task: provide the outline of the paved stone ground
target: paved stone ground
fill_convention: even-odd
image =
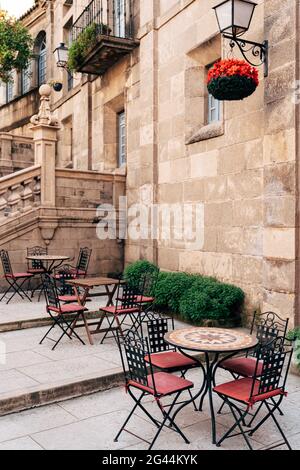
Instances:
[[[0,450],[12,449],[17,450],[38,450],[42,449],[55,450],[88,450],[147,449],[147,445],[131,435],[123,433],[118,443],[113,442],[114,437],[119,429],[132,405],[130,397],[126,395],[123,387],[108,391],[39,408],[7,416],[0,418]],[[205,403],[205,412],[196,414],[191,406],[182,411],[177,420],[192,443],[187,446],[178,435],[170,430],[164,430],[154,450],[217,450],[210,442],[210,420]],[[279,419],[294,449],[300,450],[300,378],[291,375],[288,388],[290,392],[283,405],[285,416]],[[272,422],[271,421],[259,430],[252,440],[255,449],[262,449],[273,443],[279,442],[280,438]],[[132,419],[129,429],[138,434],[142,434],[145,439],[150,439],[155,431],[141,413],[137,412]],[[221,449],[247,449],[243,439],[239,436],[226,441]],[[230,414],[218,416],[218,435],[222,434],[232,421]],[[192,371],[189,376],[199,387],[200,375],[199,371]],[[156,405],[148,399],[147,408],[153,411],[153,415],[157,415]],[[228,376],[221,372],[218,377],[219,381],[227,380]],[[218,397],[215,404],[219,403]]]
[[[46,310],[45,302],[43,298],[38,303],[38,294],[35,295],[32,302],[25,300],[23,301],[19,296],[15,296],[15,297],[7,306],[4,300],[0,303],[0,327],[4,324],[15,322],[35,320],[49,317]],[[91,302],[87,302],[87,308],[92,311],[94,310],[98,310],[100,305],[106,305],[106,297],[100,297],[95,299]],[[101,289],[96,290],[93,292],[101,292]]]
[[[0,354],[0,400],[21,393],[29,393],[38,389],[69,383],[87,377],[99,375],[120,370],[121,365],[117,348],[114,340],[109,340],[103,345],[99,345],[101,337],[95,337],[95,346],[90,346],[84,329],[78,329],[78,333],[87,345],[81,345],[76,338],[72,341],[65,337],[55,351],[51,350],[54,343],[47,340],[40,346],[39,342],[49,327],[41,327],[0,333],[0,341],[1,351],[5,350],[5,355]],[[17,299],[8,305],[0,303],[0,319],[1,323],[42,318],[47,317],[44,301],[38,302],[36,298],[32,303]],[[98,298],[87,304],[91,311],[99,309],[99,305],[106,304],[106,298]],[[62,332],[56,328],[51,337],[58,337]]]

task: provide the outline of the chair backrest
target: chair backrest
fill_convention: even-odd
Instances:
[[[268,345],[272,341],[276,340],[277,338],[286,336],[288,327],[289,319],[283,319],[273,312],[267,312],[262,314],[255,314],[253,318],[251,329],[251,334],[256,333],[256,336],[259,341],[259,347],[255,350],[253,354],[256,355],[260,350],[260,346]]]
[[[158,314],[148,312],[147,330],[148,336],[148,340],[150,348],[151,353],[165,352],[166,351],[174,350],[175,349],[164,340],[165,335],[171,330],[174,330],[174,319],[170,318],[162,317]]]
[[[47,307],[51,307],[60,310],[60,303],[58,297],[57,289],[56,285],[55,280],[48,275],[44,275],[43,278],[43,285],[46,299]]]
[[[153,296],[157,282],[159,273],[159,272],[158,268],[157,270],[149,272],[144,273],[141,277],[139,283],[138,290],[138,294],[142,294],[148,296]]]
[[[7,251],[5,250],[1,250],[0,253],[1,260],[3,268],[4,275],[13,275],[13,272],[11,266],[9,255]]]
[[[38,256],[47,255],[48,253],[48,248],[46,247],[34,246],[36,247],[28,248],[27,249],[27,256]],[[28,263],[28,267],[34,269],[43,269],[43,265],[42,261],[36,260],[29,260]]]
[[[58,272],[59,276],[59,280],[60,286],[59,285],[60,294],[63,295],[73,295],[73,288],[69,283],[68,285],[68,280],[72,279],[76,279],[76,274],[72,268],[68,265],[64,265],[60,267]]]
[[[116,310],[126,309],[137,308],[141,308],[141,302],[137,301],[136,291],[126,284],[125,284],[120,281],[118,287],[116,305]]]
[[[275,390],[280,389],[284,392],[292,358],[293,350],[291,347],[285,347],[284,338],[279,338],[273,342],[271,346],[267,350],[261,346],[262,350],[260,356],[257,360],[256,371],[254,377],[253,386],[251,396],[257,396],[272,392]],[[255,385],[259,380],[259,387],[258,391],[255,391]],[[259,370],[259,366],[263,360],[263,366],[262,371]]]
[[[91,255],[92,251],[92,250],[87,247],[83,248],[80,248],[80,250],[76,266],[77,271],[83,271],[85,274],[86,275],[87,273]]]
[[[124,337],[121,337],[119,332],[117,332],[118,343],[126,382],[126,386],[130,380],[145,387],[149,387],[149,374],[152,380],[150,386],[156,392],[154,376],[149,347],[147,339],[143,339],[135,332],[130,330],[124,333]],[[149,358],[149,363],[144,359],[147,357]]]

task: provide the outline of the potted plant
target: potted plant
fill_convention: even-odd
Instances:
[[[242,100],[253,94],[259,84],[258,70],[254,67],[248,64],[246,61],[237,59],[224,59],[216,62],[213,67],[209,71],[207,81],[208,92],[218,100],[227,100],[231,101],[236,100]]]
[[[56,92],[60,92],[61,91],[63,87],[63,83],[59,80],[52,80],[48,82],[49,86],[51,86]]]
[[[12,81],[12,74],[13,70],[17,70],[19,72],[28,68],[30,60],[32,56],[32,49],[33,41],[26,27],[24,27],[22,23],[9,16],[6,12],[0,10],[0,78],[2,82],[7,83]]]
[[[111,30],[108,25],[102,23],[100,24],[93,23],[93,24],[84,29],[79,35],[77,39],[73,41],[69,49],[68,58],[68,71],[73,72],[80,68],[89,52],[91,50],[95,47],[101,35],[111,35]]]

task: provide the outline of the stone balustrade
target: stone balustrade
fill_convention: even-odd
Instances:
[[[17,172],[13,174],[0,179],[0,224],[3,224],[5,221],[26,213],[40,206],[41,196],[41,170],[40,166],[33,166],[31,168]]]

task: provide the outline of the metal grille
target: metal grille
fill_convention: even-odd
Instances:
[[[28,248],[27,251],[27,255],[30,256],[40,256],[47,255],[48,253],[48,249],[43,247],[35,246],[36,247]],[[42,261],[38,260],[32,260],[31,262],[31,266],[29,266],[33,269],[43,269],[43,265]]]
[[[143,295],[148,296],[152,296],[154,292],[158,277],[159,272],[158,270],[154,272],[148,272],[141,276],[141,278],[139,284],[139,294],[143,293]]]
[[[137,308],[136,293],[134,290],[127,285],[124,285],[120,284],[118,288],[117,299],[116,308],[117,310],[126,309]]]
[[[268,350],[268,345],[275,340],[280,336],[285,337],[287,332],[288,320],[281,319],[275,312],[267,312],[262,314],[254,316],[251,331],[252,334],[256,329],[256,335],[259,342],[259,347],[251,354],[257,357],[263,350],[260,346],[266,347]]]
[[[148,375],[147,366],[145,358],[149,353],[146,340],[142,340],[139,336],[132,332],[128,332],[124,341],[124,349],[126,357],[128,368],[128,373],[126,374],[129,379],[139,383],[143,385],[148,386]]]
[[[165,342],[164,337],[169,330],[169,326],[172,322],[172,329],[174,329],[174,324],[173,319],[169,318],[156,318],[148,321],[147,323],[148,337],[150,349],[151,353],[155,353],[167,351],[174,349],[169,344]]]
[[[81,33],[87,28],[92,26],[95,27],[96,34],[108,35],[120,38],[133,38],[133,0],[92,0],[83,11],[79,18],[74,22],[73,29],[73,39],[76,40]]]
[[[92,251],[92,250],[86,247],[87,248],[81,248],[80,251],[76,267],[77,270],[83,271],[86,273],[88,269],[90,259]]]
[[[43,285],[46,298],[47,306],[49,307],[60,308],[55,282],[50,276],[46,275],[43,278]]]
[[[11,275],[13,274],[12,270],[9,256],[7,251],[5,250],[1,250],[0,253],[3,269],[5,275]]]
[[[263,370],[260,379],[260,385],[258,394],[262,394],[270,392],[279,388],[286,357],[287,353],[280,351],[270,351],[264,358]]]

